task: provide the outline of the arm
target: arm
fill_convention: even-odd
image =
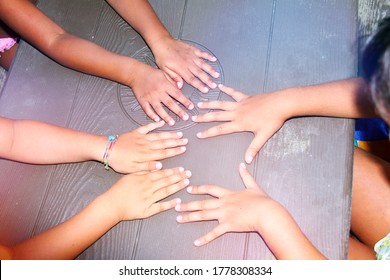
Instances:
[[[217,198],[217,199],[184,203],[179,204],[175,207],[177,211],[190,211],[191,213],[184,214],[177,217],[178,223],[184,223],[207,220],[218,220],[219,224],[208,233],[194,242],[195,246],[201,246],[206,244],[225,233],[230,232],[249,232],[254,231],[259,233],[269,248],[277,259],[324,259],[325,257],[314,247],[301,230],[287,210],[280,204],[271,198],[258,186],[253,178],[242,163],[240,166],[240,174],[246,187],[244,191],[236,192],[220,187],[212,185],[207,185],[187,188],[191,194],[208,194]]]
[[[326,116],[348,118],[379,117],[376,112],[366,85],[363,79],[355,78],[356,79],[343,80],[315,85],[302,87],[294,87],[283,90],[251,96],[248,96],[232,88],[220,85],[220,89],[233,98],[236,102],[220,101],[216,101],[200,103],[197,105],[201,108],[218,109],[219,111],[193,117],[193,121],[198,122],[203,122],[222,121],[226,123],[212,127],[202,132],[198,133],[198,137],[205,138],[242,131],[248,131],[253,132],[255,136],[245,154],[245,161],[250,164],[257,153],[268,139],[281,128],[285,121],[291,118],[299,116]],[[263,120],[260,122],[254,122],[259,119]]]
[[[174,124],[173,120],[162,107],[161,103],[165,104],[171,110],[182,118],[186,118],[189,116],[172,100],[172,96],[188,108],[193,105],[180,91],[177,87],[167,80],[163,72],[129,57],[116,54],[101,47],[96,44],[68,33],[44,14],[33,4],[27,0],[0,0],[0,18],[11,28],[16,32],[25,40],[29,42],[41,51],[59,63],[75,70],[112,80],[126,85],[131,87],[141,106],[151,119],[158,121],[162,118],[168,123],[172,125]]]
[[[191,174],[181,168],[175,168],[143,174],[133,174],[124,176],[106,192],[98,197],[77,214],[65,222],[42,233],[13,247],[0,246],[0,259],[72,259],[76,257],[110,229],[122,220],[142,219],[172,208],[181,201],[177,199],[162,202],[158,202],[184,188],[189,183],[188,178]]]
[[[35,164],[48,164],[78,162],[91,160],[102,161],[103,156],[107,143],[107,137],[78,131],[49,124],[35,121],[25,120],[13,120],[0,117],[0,129],[2,132],[0,136],[0,157],[12,160]],[[162,167],[159,160],[181,154],[185,152],[185,146],[189,140],[182,138],[183,133],[166,132],[149,134],[150,131],[163,126],[164,122],[160,122],[147,125],[126,133],[119,136],[117,142],[111,152],[109,162],[111,167],[119,172],[126,173],[159,169]]]
[[[220,74],[217,72],[208,64],[204,60],[215,62],[216,58],[210,54],[177,40],[175,40],[161,22],[147,0],[106,0],[132,27],[138,31],[145,40],[151,49],[155,57],[157,65],[166,73],[167,77],[174,81],[180,89],[183,85],[183,79],[188,83],[204,93],[208,93],[208,88],[215,88],[217,85],[213,82],[212,78],[218,78]]]

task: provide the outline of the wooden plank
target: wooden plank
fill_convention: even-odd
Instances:
[[[346,245],[349,235],[349,220],[351,185],[353,129],[353,122],[348,120],[319,118],[299,118],[287,122],[284,126],[265,146],[256,162],[258,166],[257,181],[263,185],[270,196],[283,204],[290,212],[315,246],[330,259],[346,259],[347,249]],[[357,71],[356,50],[356,20],[357,6],[355,1],[285,1],[276,1],[275,16],[267,77],[264,91],[271,91],[292,86],[313,84],[356,76]],[[250,239],[248,255],[253,259],[264,255],[264,246],[259,247],[252,243],[254,237]]]

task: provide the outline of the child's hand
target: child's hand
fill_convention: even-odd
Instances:
[[[190,45],[178,40],[176,40],[171,37],[163,37],[156,41],[151,46],[156,62],[160,69],[166,73],[168,79],[170,79],[174,81],[178,88],[182,88],[183,84],[183,79],[189,84],[204,93],[208,92],[209,88],[215,88],[218,86],[213,82],[212,78],[218,78],[220,74],[207,63],[204,60],[215,62],[216,58],[210,54]]]
[[[128,82],[129,85],[132,89],[140,105],[148,116],[149,117],[156,122],[162,119],[172,127],[175,123],[174,119],[166,111],[163,106],[164,105],[170,110],[184,120],[188,120],[189,116],[178,104],[179,102],[185,107],[191,111],[194,107],[193,103],[178,89],[176,85],[169,81],[162,70],[154,68],[143,63],[137,63],[137,67],[132,74],[132,80]]]
[[[211,112],[206,114],[192,117],[194,122],[205,122],[222,121],[226,123],[212,127],[196,135],[200,138],[205,138],[242,131],[248,131],[253,132],[255,136],[245,154],[245,161],[249,164],[268,139],[281,128],[287,118],[283,99],[272,93],[261,94],[253,96],[248,96],[227,86],[219,85],[219,88],[238,102],[220,101],[202,102],[198,104],[199,108],[217,109],[223,111]]]
[[[153,130],[163,126],[165,122],[161,121],[157,123],[151,123],[119,136],[115,145],[110,153],[109,160],[109,165],[116,171],[122,173],[132,173],[142,171],[148,171],[160,169],[162,168],[162,163],[157,161],[184,153],[186,149],[185,145],[188,143],[188,139],[182,138],[183,133],[179,132],[172,132],[148,133]]]
[[[206,244],[227,232],[244,232],[259,231],[259,225],[269,214],[269,210],[277,203],[268,196],[257,184],[254,179],[246,168],[242,163],[239,170],[246,189],[238,192],[213,185],[205,185],[187,188],[191,194],[207,194],[217,198],[208,200],[185,203],[178,204],[175,208],[178,212],[192,211],[193,212],[177,216],[177,222],[182,223],[210,220],[218,220],[219,224],[208,233],[195,241],[194,243],[197,247]]]
[[[139,219],[148,217],[172,208],[181,201],[178,198],[167,201],[160,201],[184,188],[189,184],[189,178],[192,172],[184,171],[184,168],[174,168],[172,169],[160,170],[151,172],[125,175],[119,180],[105,193],[101,197],[106,203],[107,209],[113,213],[116,217],[117,221]]]

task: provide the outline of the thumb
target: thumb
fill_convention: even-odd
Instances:
[[[244,163],[241,163],[239,168],[239,172],[242,179],[246,188],[249,189],[253,188],[257,188],[258,187],[256,182],[254,178],[250,173],[246,167]]]
[[[269,138],[264,135],[262,135],[258,133],[259,134],[256,134],[254,138],[250,144],[245,154],[245,160],[247,164],[253,163],[252,162],[254,158],[258,153],[268,139]]]

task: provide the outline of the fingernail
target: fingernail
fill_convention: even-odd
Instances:
[[[175,209],[177,205],[178,207],[179,205],[179,210],[180,208],[181,199],[179,198],[178,197],[175,201],[176,204]]]
[[[185,185],[189,185],[190,182],[189,179],[185,179],[184,182]]]
[[[191,185],[190,187],[187,187],[186,191],[187,189],[187,192],[191,193],[193,189]]]
[[[181,215],[179,216],[177,216],[176,219],[177,222],[181,222],[183,218]],[[176,210],[178,210],[177,208]]]
[[[217,58],[216,57],[212,57],[211,59],[213,62],[217,61]]]
[[[162,169],[162,163],[161,162],[157,162],[156,165],[156,169],[158,170]]]
[[[171,127],[172,126],[175,124],[175,121],[171,119],[171,121],[170,119],[168,123]]]
[[[199,138],[203,137],[202,136],[202,133],[200,132],[199,132],[195,135]]]
[[[189,111],[190,110],[194,109],[194,105],[192,104],[191,103],[188,107]]]
[[[184,116],[183,114],[183,120],[186,121],[190,118],[189,117],[186,113]]]
[[[186,152],[186,147],[180,147],[180,150],[184,152],[185,150]]]
[[[159,122],[160,120],[160,118],[159,117],[155,117],[153,120],[156,122]]]
[[[182,87],[182,83],[181,82],[177,82],[177,87],[180,89]]]
[[[192,116],[192,121],[196,121],[197,117],[198,116]]]
[[[218,87],[219,88],[221,89],[223,86],[223,84],[219,84]]]
[[[203,90],[203,93],[208,93],[209,90],[206,86]]]
[[[183,135],[183,133],[181,132],[177,132],[177,136],[181,138]]]
[[[251,155],[247,155],[249,156],[246,156],[246,162],[249,164],[252,162],[253,158]]]
[[[185,145],[188,144],[189,140],[186,138],[182,139],[183,141],[184,146]]]
[[[201,108],[203,106],[203,102],[199,102],[198,104],[197,102],[197,106]]]
[[[179,171],[182,172],[184,171],[184,168],[183,167],[179,167]]]
[[[216,72],[214,72],[213,75],[214,78],[218,78],[220,75],[220,73]]]
[[[240,163],[240,167],[246,169],[246,167],[245,163]]]
[[[217,84],[213,83],[212,82],[211,88],[213,88],[213,89],[217,87]]]
[[[186,169],[185,173],[187,177],[191,177],[192,175],[191,171],[187,170]]]
[[[201,244],[202,243],[198,240],[195,240],[194,243],[195,246],[200,246]]]

